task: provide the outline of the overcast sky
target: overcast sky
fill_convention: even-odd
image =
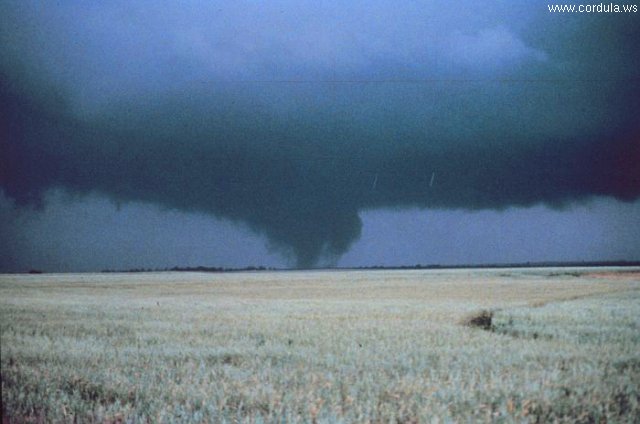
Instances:
[[[69,271],[205,265],[232,267],[254,265],[289,267],[482,263],[593,260],[640,260],[640,19],[637,13],[550,14],[546,1],[234,1],[183,1],[40,2],[20,0],[0,2],[0,271],[44,270]]]

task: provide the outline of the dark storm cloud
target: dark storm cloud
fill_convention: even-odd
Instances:
[[[1,188],[21,205],[38,203],[47,189],[61,188],[78,193],[98,192],[119,202],[142,201],[180,210],[202,212],[245,223],[279,249],[294,255],[299,266],[313,266],[320,257],[339,258],[361,234],[360,210],[379,208],[499,209],[545,203],[559,207],[591,196],[608,196],[630,201],[640,197],[640,105],[638,16],[552,16],[544,3],[480,2],[434,2],[427,5],[378,2],[358,4],[286,2],[233,4],[198,3],[112,2],[107,4],[7,2],[1,7],[0,92],[2,108]]]

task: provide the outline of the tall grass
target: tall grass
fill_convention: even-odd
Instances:
[[[2,412],[5,422],[419,422],[637,422],[640,415],[640,273],[591,273],[585,271],[548,270],[320,272],[209,274],[74,274],[0,277]],[[480,328],[463,324],[480,311],[491,311],[491,324]]]

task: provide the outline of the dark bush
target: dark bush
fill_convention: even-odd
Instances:
[[[493,311],[483,310],[467,318],[464,322],[465,325],[472,327],[480,328],[484,330],[492,330]]]

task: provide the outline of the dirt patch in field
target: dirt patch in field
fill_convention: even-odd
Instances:
[[[133,390],[125,391],[117,390],[114,388],[100,383],[92,382],[82,377],[76,377],[74,376],[62,382],[60,386],[62,390],[70,395],[78,395],[85,401],[92,403],[98,403],[104,405],[112,404],[118,401],[124,404],[135,402],[135,393]]]
[[[640,280],[640,271],[634,271],[627,271],[605,272],[597,272],[587,273],[583,275],[594,278],[600,278],[618,280]]]
[[[224,354],[210,355],[205,358],[205,362],[209,365],[219,365],[217,364],[230,365],[236,367],[238,367],[242,365],[245,359],[243,355],[236,354],[230,353],[226,353]]]

